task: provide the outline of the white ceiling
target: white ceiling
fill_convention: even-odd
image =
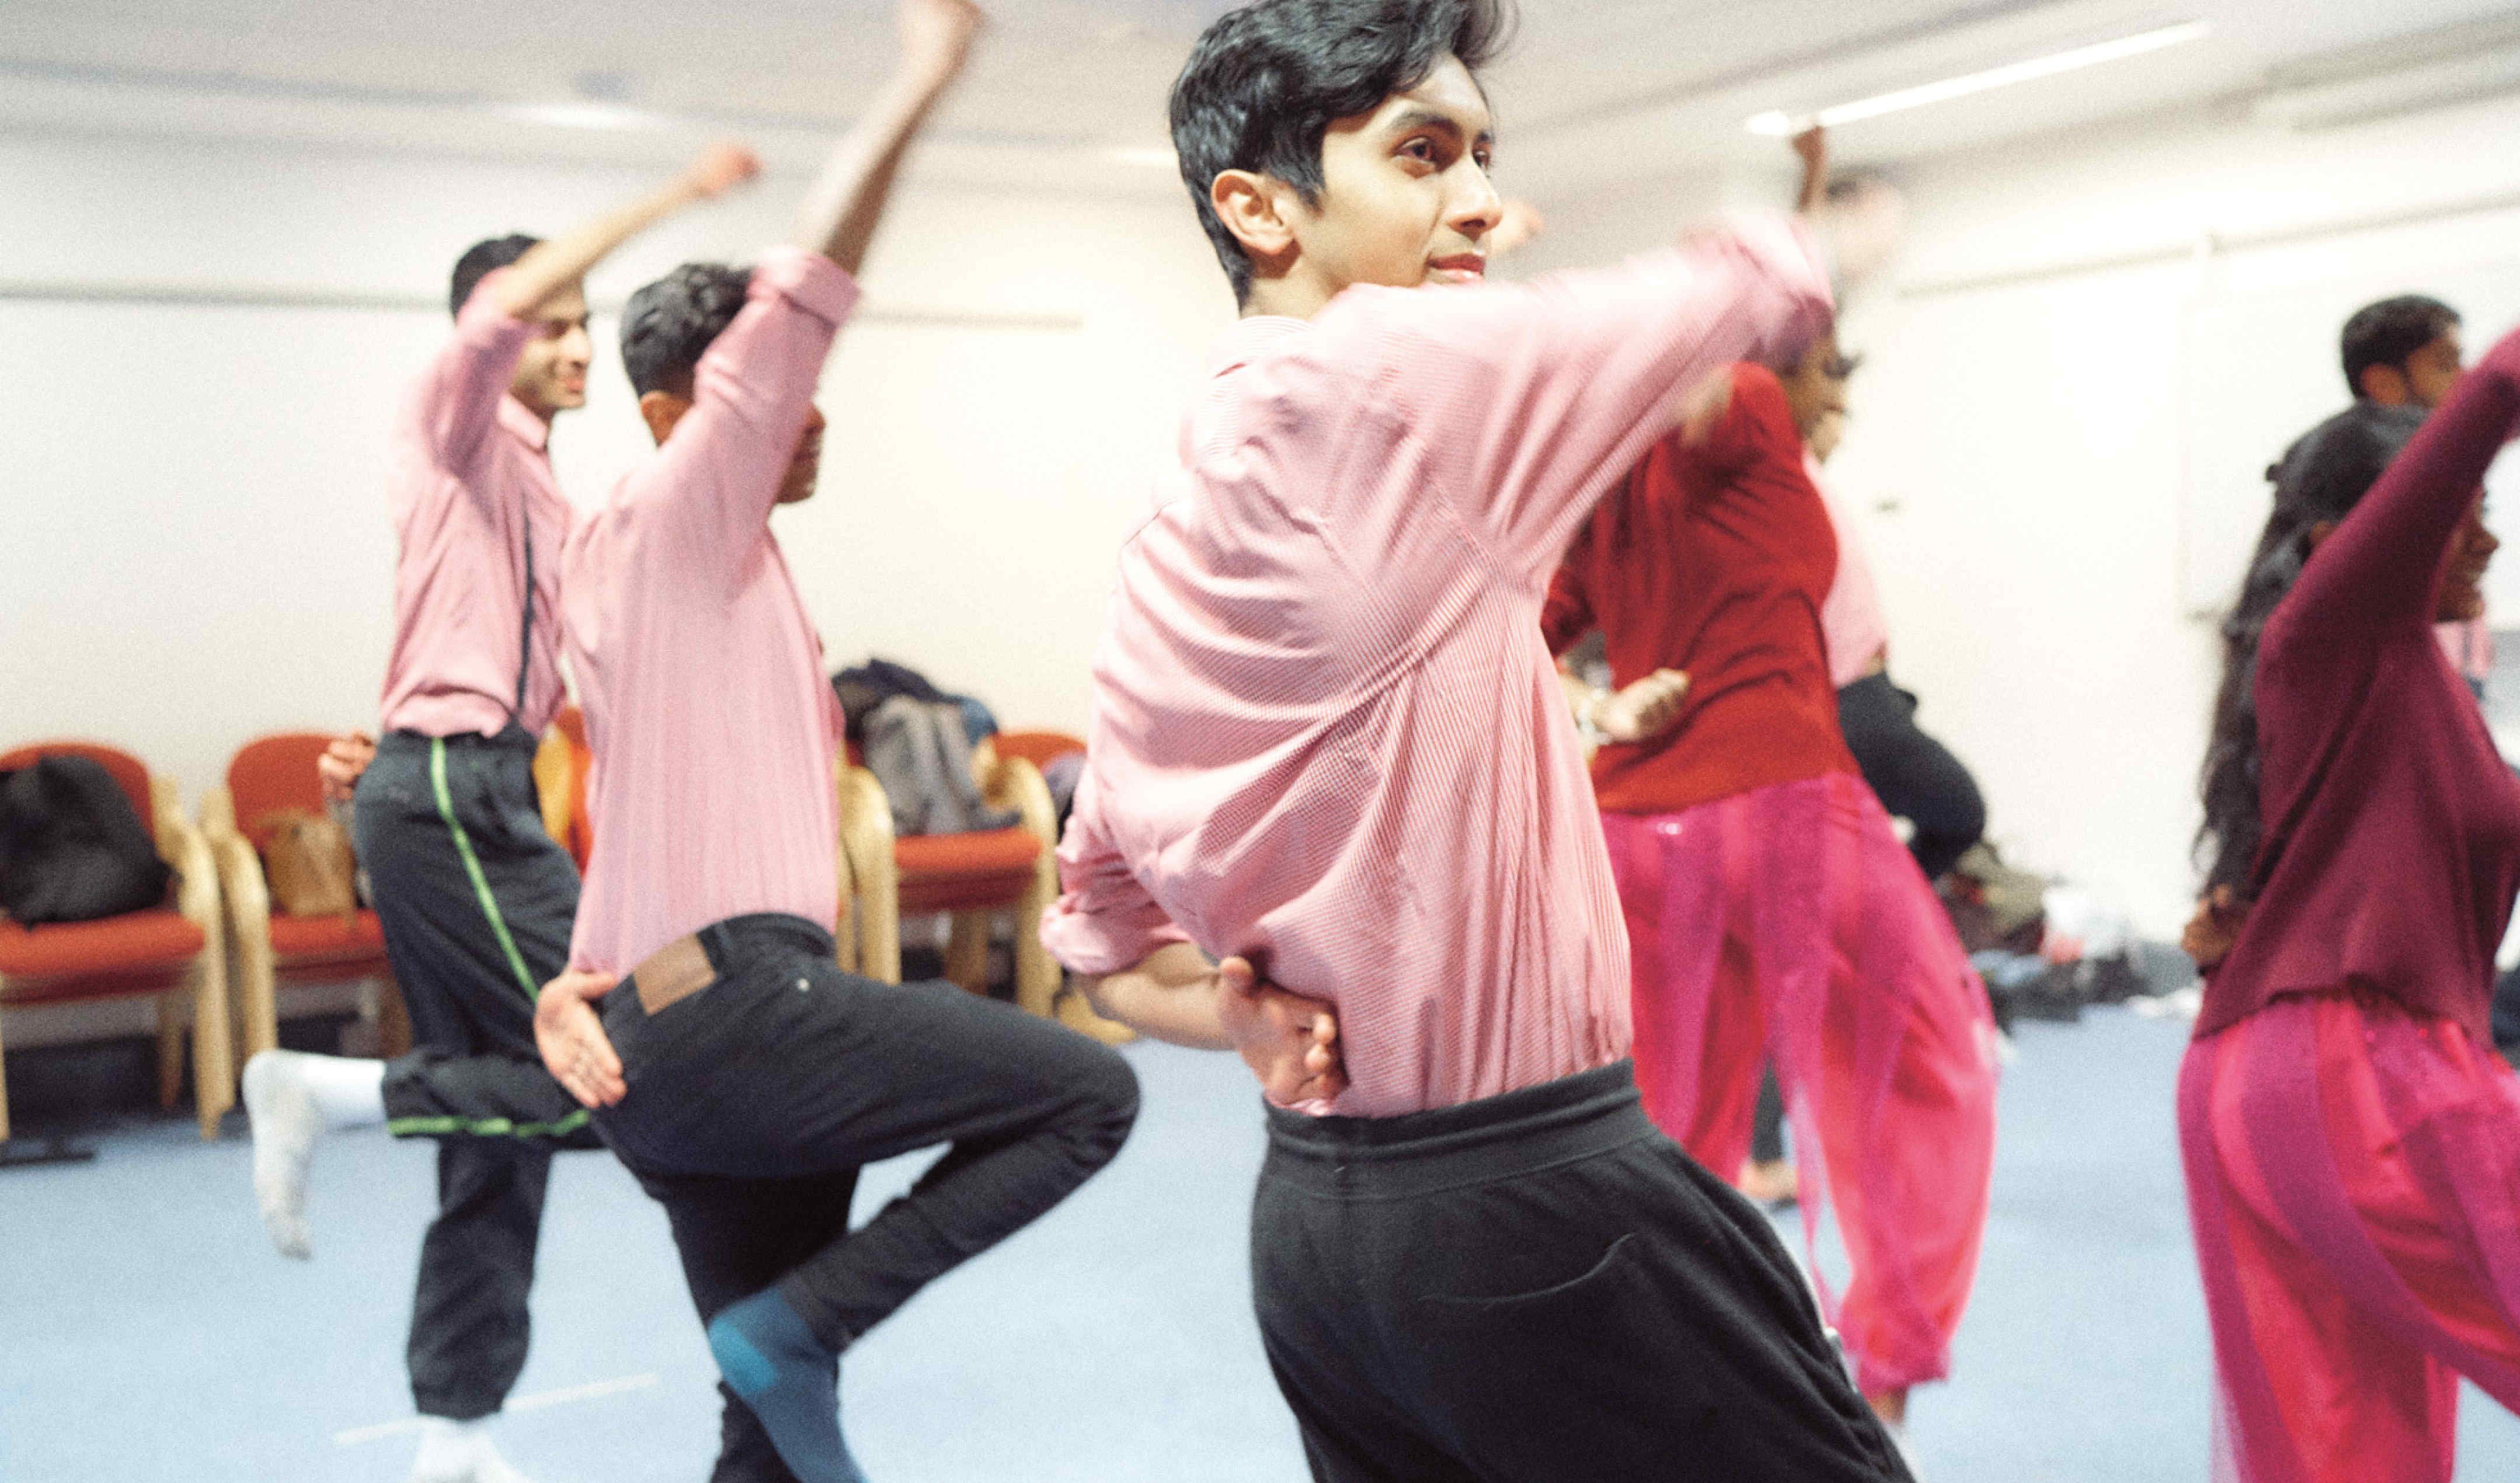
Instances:
[[[803,159],[878,81],[892,49],[886,0],[13,0],[0,7],[0,130],[220,135],[533,157],[646,159],[678,157],[699,133],[756,137],[775,162]],[[2511,14],[2510,0],[1524,0],[1520,44],[1491,79],[1505,132],[1500,157],[1508,188],[1544,195],[1776,154],[1740,127],[1754,111],[1811,109],[2192,18],[2213,22],[2209,41],[1852,127],[1840,133],[1841,157],[1877,164],[2233,94],[2341,49]],[[1111,151],[1161,145],[1163,95],[1192,36],[1232,0],[997,0],[994,29],[922,163],[932,174],[992,185],[1176,190],[1168,167],[1116,161]],[[520,121],[513,108],[593,100],[659,114],[641,128],[588,129]]]

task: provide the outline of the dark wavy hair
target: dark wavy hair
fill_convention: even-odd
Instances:
[[[2225,665],[2200,783],[2205,815],[2194,844],[2206,894],[2227,885],[2240,902],[2252,900],[2262,874],[2263,822],[2261,816],[2261,747],[2255,691],[2259,644],[2267,622],[2298,579],[2311,554],[2313,526],[2342,520],[2377,481],[2424,420],[2421,408],[2379,406],[2365,401],[2332,418],[2298,439],[2267,473],[2273,486],[2272,508],[2250,562],[2235,604],[2221,624]]]
[[[1307,205],[1317,205],[1324,181],[1321,147],[1332,122],[1375,110],[1388,98],[1419,85],[1449,54],[1474,73],[1504,50],[1513,25],[1512,0],[1265,0],[1220,17],[1198,39],[1169,97],[1169,123],[1183,180],[1239,302],[1248,295],[1253,264],[1210,203],[1215,176],[1232,168],[1266,174],[1294,187]]]
[[[694,262],[681,265],[662,278],[640,289],[625,305],[621,331],[622,362],[636,393],[659,390],[689,395],[698,360],[741,311],[748,294],[753,270],[717,263]]]
[[[511,234],[476,243],[460,257],[452,272],[450,284],[450,312],[459,318],[466,303],[481,280],[494,270],[512,265],[540,243],[540,239],[524,234]]]

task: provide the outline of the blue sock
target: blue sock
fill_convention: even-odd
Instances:
[[[783,1460],[803,1483],[867,1483],[848,1452],[838,1424],[837,1355],[821,1341],[775,1286],[726,1307],[706,1326],[707,1339],[724,1379],[761,1422]]]

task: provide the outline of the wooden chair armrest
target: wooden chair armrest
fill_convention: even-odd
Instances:
[[[204,831],[206,848],[213,861],[220,894],[226,906],[228,923],[241,947],[250,951],[268,948],[271,911],[267,883],[260,859],[249,842],[234,831],[212,833]]]
[[[897,885],[892,815],[888,799],[876,776],[868,769],[842,762],[837,769],[840,847],[860,891],[891,893]]]
[[[214,944],[219,940],[221,908],[217,868],[203,833],[184,818],[180,805],[180,791],[172,780],[153,775],[151,780],[157,844],[160,857],[179,874],[174,903],[181,914],[201,926]]]
[[[214,844],[222,835],[240,834],[235,817],[232,793],[228,787],[221,786],[205,790],[200,810],[200,829]]]
[[[1035,764],[1021,757],[998,759],[992,754],[993,767],[979,778],[983,799],[992,807],[1017,811],[1021,826],[1044,842],[1045,846],[1055,849],[1058,842],[1056,807],[1043,775]]]

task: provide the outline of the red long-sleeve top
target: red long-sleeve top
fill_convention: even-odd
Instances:
[[[2417,1012],[2449,1018],[2487,1039],[2495,955],[2520,885],[2520,788],[2496,749],[2472,697],[2431,633],[2445,556],[2500,447],[2520,425],[2520,332],[2498,342],[2431,416],[2382,477],[2314,554],[2261,634],[2257,677],[2263,831],[2253,906],[2231,951],[2209,976],[2196,1035],[2224,1028],[2281,995],[2357,985],[2382,993]]]
[[[1686,671],[1691,680],[1679,723],[1654,740],[1602,746],[1592,764],[1597,801],[1605,813],[1666,814],[1767,786],[1858,769],[1840,734],[1820,613],[1836,573],[1837,544],[1826,509],[1807,472],[1802,444],[1779,381],[1765,367],[1734,365],[1730,402],[1701,436],[1666,435],[1596,510],[1567,552],[1543,607],[1543,629],[1552,652],[1563,652],[1595,625],[1603,629],[1614,683],[1623,687],[1664,666]]]

